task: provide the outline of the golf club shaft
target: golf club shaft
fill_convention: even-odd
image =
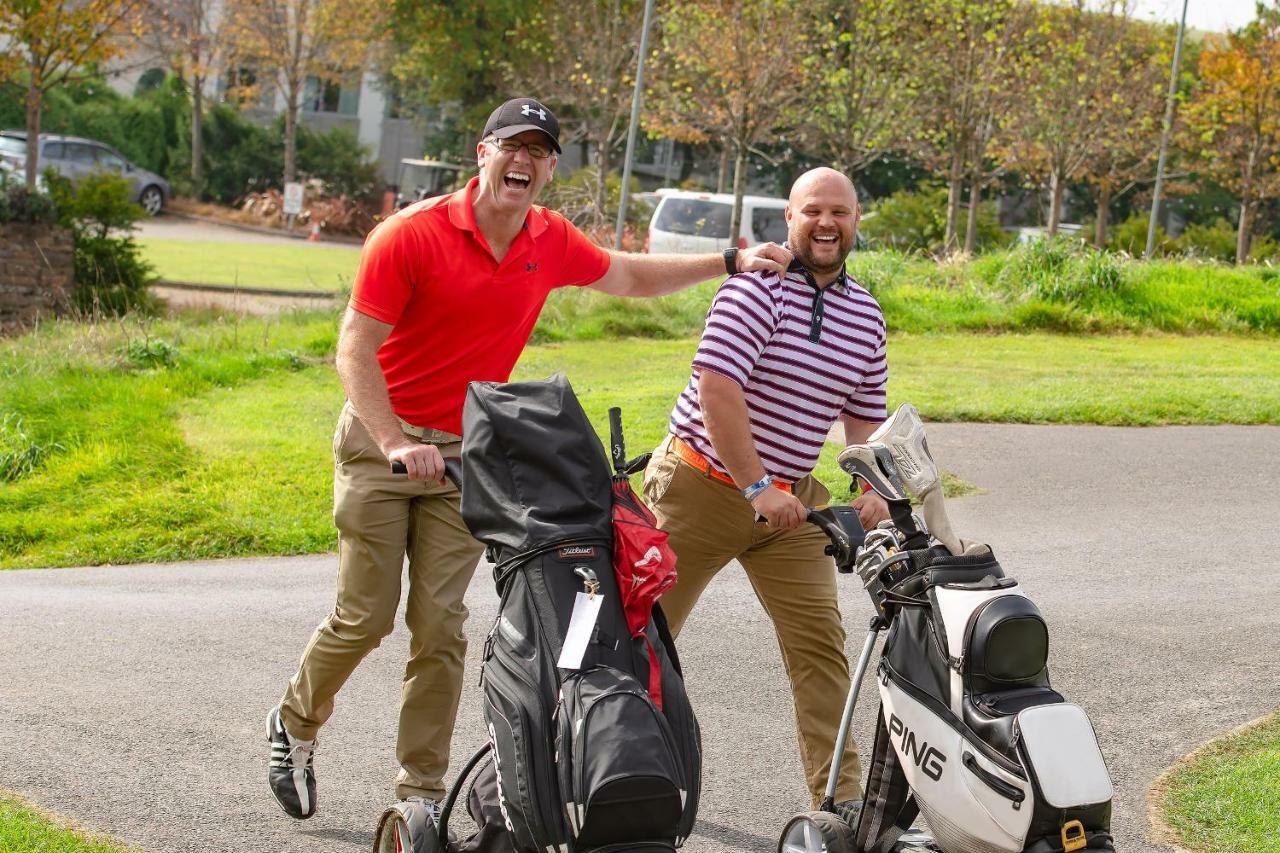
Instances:
[[[840,726],[837,734],[825,796],[824,806],[833,805],[844,752],[860,687],[872,654],[879,627],[872,627],[867,634],[852,680]]]
[[[960,555],[963,550],[960,541],[953,531],[946,508],[941,483],[921,496],[921,505],[925,522],[931,535],[944,545],[952,555]]]

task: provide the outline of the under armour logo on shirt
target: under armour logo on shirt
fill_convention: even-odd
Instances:
[[[521,111],[522,115],[529,116],[537,114],[540,120],[545,122],[547,117],[545,109],[538,108],[536,109],[529,104],[524,104]]]
[[[538,271],[538,263],[527,262],[526,265],[526,272],[534,273]]]

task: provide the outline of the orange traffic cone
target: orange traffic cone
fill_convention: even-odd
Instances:
[[[320,227],[319,223],[313,223],[307,238],[308,241],[320,241]]]

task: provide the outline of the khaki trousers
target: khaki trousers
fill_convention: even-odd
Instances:
[[[800,756],[814,809],[823,800],[839,723],[850,684],[849,666],[844,650],[845,636],[837,603],[834,561],[823,553],[829,541],[817,528],[807,524],[790,531],[777,531],[754,519],[754,510],[735,487],[714,479],[679,459],[666,439],[656,450],[645,473],[643,492],[677,556],[678,583],[660,599],[674,635],[678,634],[704,589],[723,566],[737,558],[773,625],[792,690]],[[853,739],[848,740],[834,801],[861,799],[861,768]],[[809,507],[825,503],[831,498],[825,487],[809,476],[795,484],[795,495]]]
[[[390,466],[348,403],[341,412],[335,434],[334,519],[339,532],[339,559],[335,609],[319,624],[283,697],[281,715],[291,736],[310,740],[333,712],[335,695],[361,660],[392,631],[401,592],[401,577],[407,553],[409,582],[405,621],[411,635],[409,660],[404,673],[396,754],[401,767],[396,782],[396,797],[423,796],[439,799],[445,794],[443,781],[449,762],[450,742],[459,701],[467,643],[462,628],[468,612],[462,601],[483,549],[461,520],[458,489],[450,482],[415,481],[390,471]],[[437,444],[445,457],[459,456],[461,444],[457,437],[442,433],[421,440]]]

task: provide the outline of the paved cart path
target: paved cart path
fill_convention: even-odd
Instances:
[[[390,796],[398,682],[408,638],[401,627],[356,673],[345,689],[318,751],[321,812],[305,824],[286,819],[266,793],[263,718],[280,693],[314,624],[331,604],[335,558],[322,556],[0,573],[0,784],[94,829],[155,851],[368,851],[375,821]],[[1273,669],[1280,650],[1280,429],[1264,427],[1126,429],[1003,425],[934,425],[930,444],[944,466],[989,492],[952,502],[953,521],[964,536],[990,541],[1009,573],[1020,579],[1050,621],[1054,686],[1090,712],[1117,786],[1115,825],[1119,851],[1161,851],[1147,841],[1146,791],[1163,767],[1206,739],[1280,706],[1280,683]],[[700,853],[772,850],[785,817],[805,807],[785,681],[772,635],[741,573],[731,566],[713,585],[682,636],[681,653],[704,732],[706,790],[698,828],[685,849]],[[459,762],[480,742],[477,658],[496,603],[488,575],[482,569],[471,586],[469,669],[454,751]],[[840,584],[854,654],[871,609],[855,582]],[[868,744],[873,702],[868,684],[855,730],[861,743]]]

